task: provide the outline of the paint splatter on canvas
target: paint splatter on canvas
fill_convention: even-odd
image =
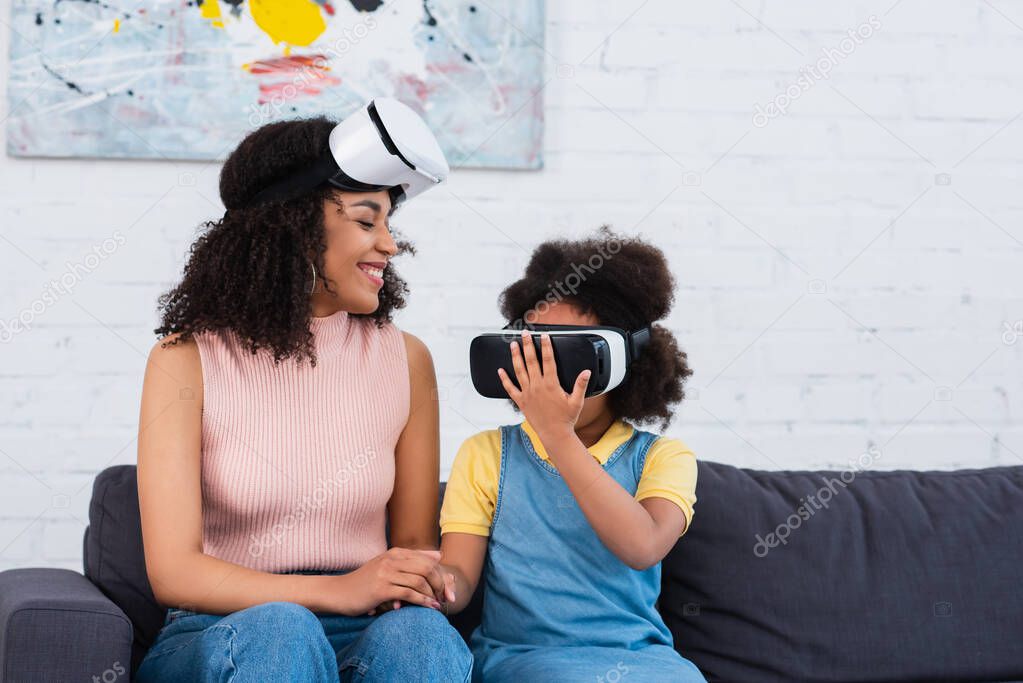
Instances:
[[[222,159],[251,129],[274,120],[323,114],[339,120],[375,96],[394,96],[421,112],[437,135],[452,166],[515,168],[542,167],[543,0],[394,0],[98,0],[13,0],[9,83],[8,152],[16,156],[106,157],[189,159]]]

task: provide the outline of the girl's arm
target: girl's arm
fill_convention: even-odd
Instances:
[[[487,547],[488,537],[465,533],[451,532],[443,535],[441,542],[441,565],[444,571],[453,577],[454,598],[447,602],[445,613],[455,614],[466,608],[476,589],[480,578]]]
[[[513,366],[521,388],[516,388],[504,371],[499,370],[504,387],[539,436],[551,460],[570,489],[587,519],[605,546],[632,569],[645,569],[662,560],[685,528],[686,520],[683,511],[673,502],[657,497],[637,501],[597,463],[575,433],[575,424],[581,411],[590,372],[585,371],[577,378],[572,394],[565,393],[558,380],[552,346],[548,335],[542,335],[541,344],[544,371],[541,372],[529,331],[523,331],[523,344],[512,343]]]
[[[299,603],[314,611],[359,615],[385,600],[402,600],[425,606],[439,607],[424,577],[436,572],[439,553],[394,548],[346,575],[292,575],[261,572],[202,553],[201,445],[202,375],[198,348],[193,340],[165,347],[159,341],[149,354],[142,393],[138,439],[138,489],[147,574],[156,599],[160,604],[208,613],[225,614],[264,602],[283,601]]]
[[[545,435],[534,425],[552,462],[568,485],[588,521],[606,547],[631,568],[639,570],[645,569],[661,561],[674,545],[684,530],[686,521],[683,511],[674,503],[666,499],[654,497],[638,501],[606,472],[589,453],[572,429],[566,434],[555,431]]]

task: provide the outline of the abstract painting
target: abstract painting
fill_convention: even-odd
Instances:
[[[542,168],[544,1],[538,0],[122,0],[13,0],[7,125],[8,153],[14,156],[135,158],[221,160],[250,130],[274,120],[320,115],[340,120],[376,96],[396,97],[421,113],[436,134],[452,167]]]

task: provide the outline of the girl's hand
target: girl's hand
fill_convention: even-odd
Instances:
[[[510,377],[502,369],[498,369],[499,376],[506,391],[541,438],[574,434],[575,424],[581,412],[591,371],[585,370],[577,377],[571,394],[565,392],[559,382],[552,344],[547,333],[541,334],[541,351],[543,367],[541,371],[529,330],[523,330],[521,345],[524,349],[520,351],[519,342],[511,342],[511,351],[515,376],[520,388],[516,388]]]
[[[444,594],[448,579],[443,576],[439,568],[440,552],[436,551],[392,548],[372,559],[353,572],[337,577],[345,583],[338,612],[352,616],[369,613],[385,603],[406,603],[438,609],[442,606],[435,596]]]

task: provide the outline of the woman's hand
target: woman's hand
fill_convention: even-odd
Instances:
[[[440,605],[439,609],[447,615],[449,606],[455,602],[456,598],[455,585],[456,587],[456,579],[454,574],[447,568],[442,565],[438,564],[436,570],[442,581],[443,587],[440,592],[434,592],[434,599],[439,601]],[[381,603],[367,613],[372,616],[384,613],[388,611],[400,609],[402,602],[399,600],[390,600]],[[430,580],[431,586],[435,584],[436,580]],[[430,579],[436,579],[432,575]]]
[[[394,605],[402,602],[441,610],[442,606],[437,597],[446,598],[446,590],[453,592],[453,578],[446,578],[439,565],[440,551],[392,548],[375,557],[353,572],[337,577],[344,585],[339,607],[339,613],[355,616],[375,612],[384,603]]]
[[[581,412],[591,371],[585,370],[577,377],[571,394],[565,392],[559,382],[552,344],[547,333],[541,335],[542,372],[536,354],[530,332],[523,329],[521,344],[522,351],[518,342],[511,342],[511,353],[515,376],[520,388],[516,388],[511,379],[503,369],[498,369],[499,376],[506,391],[541,438],[547,436],[556,437],[574,434],[574,426]]]
[[[443,590],[439,593],[434,593],[435,600],[439,600],[440,606],[438,609],[448,615],[449,607],[456,602],[456,579],[454,574],[448,569],[442,565],[438,565],[437,571],[440,575],[443,582]],[[384,601],[368,612],[369,616],[378,615],[389,611],[400,609],[402,604],[400,600]]]

